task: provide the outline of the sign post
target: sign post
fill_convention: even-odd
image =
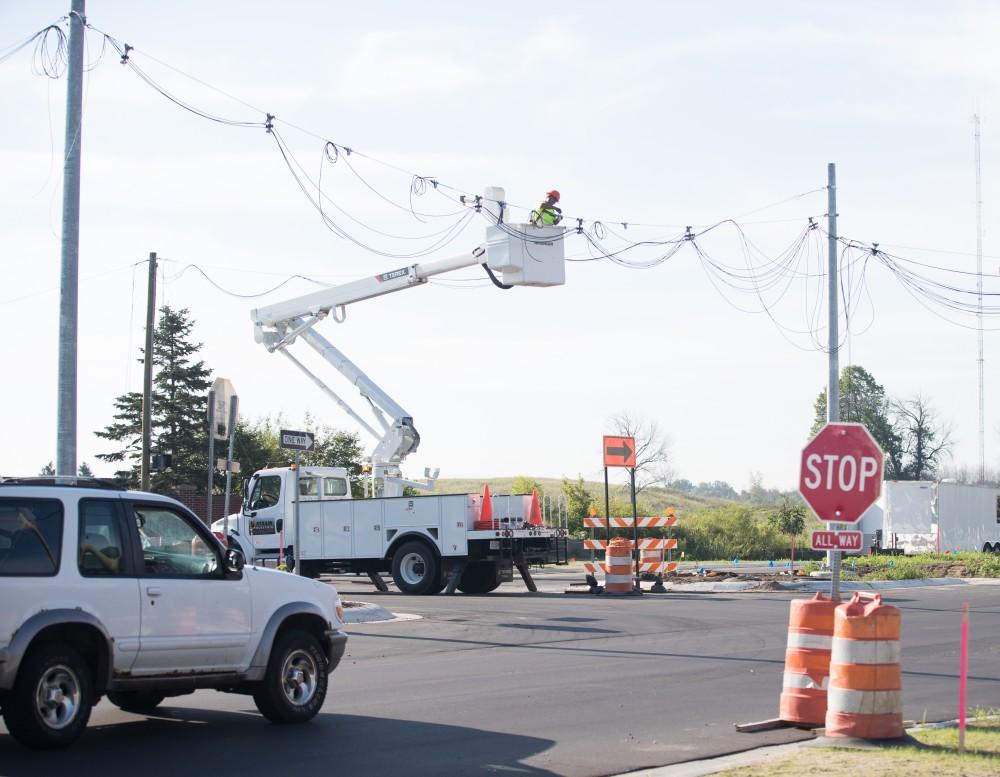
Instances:
[[[605,479],[605,490],[607,533],[607,540],[610,544],[610,518],[608,472],[609,467],[620,467],[627,468],[630,473],[630,483],[631,503],[633,515],[633,551],[635,574],[634,590],[640,593],[639,570],[639,557],[637,528],[637,510],[635,486],[636,448],[634,437],[614,436],[604,435],[603,440],[603,452]]]
[[[836,563],[831,563],[831,599],[840,600],[840,552],[845,549],[852,549],[855,542],[860,550],[861,533],[856,531],[839,531],[839,524],[855,524],[880,495],[883,475],[884,455],[878,444],[864,425],[855,423],[827,423],[802,450],[799,492],[820,520],[832,523],[834,531],[813,533],[813,548],[819,540]]]
[[[295,450],[294,510],[293,514],[294,526],[294,574],[301,574],[301,537],[299,515],[300,492],[299,485],[300,455],[302,451],[312,451],[315,443],[315,437],[313,433],[305,431],[279,430],[279,446],[284,449]]]
[[[210,526],[214,519],[213,508],[213,499],[215,466],[214,445],[216,437],[223,440],[227,438],[226,420],[230,412],[229,407],[231,400],[235,393],[233,385],[227,378],[216,378],[208,394],[208,419],[208,479],[206,497],[206,523]],[[217,418],[222,420],[217,424]]]

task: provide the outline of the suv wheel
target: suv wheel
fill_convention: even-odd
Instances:
[[[316,715],[324,702],[327,690],[328,674],[326,658],[315,637],[304,631],[291,631],[281,636],[276,642],[271,652],[265,677],[253,698],[258,710],[272,723],[298,723],[308,721]]]
[[[146,713],[152,711],[166,698],[165,694],[152,691],[123,691],[121,692],[110,692],[106,695],[111,702],[123,710],[135,713]]]
[[[11,735],[25,746],[38,749],[67,747],[83,733],[90,715],[92,703],[92,685],[90,671],[82,657],[71,648],[58,644],[43,644],[30,652],[21,666],[13,689],[4,705],[4,719]]]

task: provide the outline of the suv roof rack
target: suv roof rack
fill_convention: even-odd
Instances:
[[[129,490],[119,482],[112,479],[106,478],[75,476],[38,476],[16,477],[0,477],[0,486],[17,485],[24,485],[55,486],[123,491]]]

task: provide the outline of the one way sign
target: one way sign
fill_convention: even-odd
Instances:
[[[636,447],[634,437],[603,436],[604,467],[619,467],[634,468],[636,464],[635,455]]]
[[[315,440],[314,434],[309,432],[303,431],[280,430],[279,437],[279,444],[281,448],[302,451],[309,451],[313,449]]]

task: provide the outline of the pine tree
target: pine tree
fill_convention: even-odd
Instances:
[[[172,463],[164,472],[151,472],[151,489],[158,492],[169,492],[182,484],[201,485],[206,471],[206,406],[210,372],[201,361],[192,361],[202,345],[190,341],[192,326],[187,309],[175,310],[165,305],[160,311],[160,318],[153,336],[153,378],[151,447],[153,451],[172,454]],[[139,392],[130,392],[116,398],[114,422],[96,435],[121,444],[120,449],[97,457],[105,461],[130,463],[130,467],[115,474],[129,485],[137,485],[141,450],[141,428],[142,398]]]

